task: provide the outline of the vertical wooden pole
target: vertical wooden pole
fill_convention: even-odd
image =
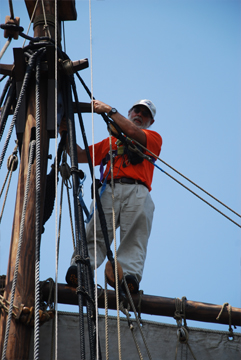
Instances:
[[[36,165],[34,160],[31,172],[30,185],[24,230],[17,284],[15,294],[14,303],[19,309],[22,303],[29,308],[34,306],[35,280],[35,171]],[[9,258],[6,280],[6,285],[4,294],[4,298],[10,301],[12,283],[14,272],[19,237],[19,233],[27,174],[29,153],[29,145],[31,138],[32,129],[36,127],[35,114],[35,79],[33,75],[27,94],[27,115],[25,129],[23,136],[21,155],[21,159],[13,224]],[[12,319],[10,328],[8,344],[6,356],[7,360],[21,360],[29,358],[29,351],[32,328]],[[43,203],[45,191],[45,187],[49,141],[46,122],[47,114],[47,79],[41,76],[40,101],[41,133],[41,214],[40,218],[42,223],[43,215]],[[2,353],[6,323],[6,313],[2,312],[0,323],[0,355]],[[44,1],[46,14],[54,16],[54,1]],[[46,36],[41,22],[34,27],[34,37]],[[39,1],[36,13],[35,18],[41,19],[42,11],[41,1]],[[50,34],[54,37],[54,26],[49,26]]]

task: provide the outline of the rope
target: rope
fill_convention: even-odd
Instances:
[[[4,132],[8,116],[10,112],[11,106],[15,103],[16,93],[16,82],[14,78],[10,83],[8,93],[3,107],[1,112],[0,119],[0,139],[1,141]]]
[[[106,360],[109,360],[109,341],[108,324],[108,303],[107,286],[107,278],[105,273],[105,290],[104,294],[105,308],[105,336],[106,342],[105,340],[106,354]]]
[[[136,321],[140,332],[145,346],[146,348],[147,353],[150,360],[152,359],[147,343],[143,332],[142,329],[138,315],[136,311],[134,303],[128,287],[125,277],[124,278],[124,284],[128,298],[129,301],[132,309],[135,315]]]
[[[43,15],[45,24],[44,27],[43,27],[47,37],[47,34],[50,39],[51,37],[48,24],[47,23],[46,15],[45,10],[44,2],[45,1],[41,0],[42,2]]]
[[[4,158],[10,139],[16,120],[18,112],[24,96],[25,91],[27,87],[32,71],[33,68],[35,64],[36,59],[43,50],[42,48],[41,48],[33,54],[29,60],[28,66],[25,75],[22,86],[16,106],[12,120],[4,145],[1,156],[0,157],[0,168],[1,168]]]
[[[112,145],[112,138],[110,130],[109,132],[109,137],[110,155],[110,159],[111,179],[112,199],[112,222],[113,226],[114,244],[114,252],[115,258],[114,256],[115,264],[115,283],[116,289],[115,287],[116,293],[116,299],[117,319],[117,323],[118,339],[118,343],[119,359],[121,359],[121,343],[120,328],[120,324],[119,303],[119,286],[118,271],[117,256],[117,252],[116,231],[116,222],[115,218],[114,199],[114,187],[113,170],[113,166]]]
[[[0,53],[0,61],[2,57],[6,51],[11,42],[12,38],[9,37],[2,49]]]
[[[0,97],[0,107],[1,107],[7,92],[11,83],[10,77],[9,77],[5,84]],[[2,114],[1,115],[2,117]]]
[[[232,341],[234,339],[234,335],[232,327],[232,320],[231,318],[232,306],[227,302],[223,304],[221,309],[216,319],[217,320],[219,320],[223,312],[225,307],[227,306],[228,307],[229,321],[229,332],[228,339]],[[235,328],[236,328],[235,324],[234,327]]]
[[[134,330],[134,326],[131,320],[130,319],[129,309],[130,307],[128,303],[128,309],[124,308],[123,303],[121,303],[120,307],[123,313],[126,315],[129,327],[129,329],[130,329],[136,346],[138,354],[140,359],[143,360],[143,358],[141,353],[140,348],[138,344]]]
[[[58,235],[57,231],[58,221],[57,219],[58,215],[58,195],[57,191],[58,175],[58,170],[56,165],[55,167],[55,194],[56,200],[55,223],[55,231],[56,247],[55,270],[55,325],[55,359],[57,360],[58,358],[58,303]],[[57,27],[58,21],[58,2],[59,1],[55,0],[55,40],[54,44],[55,48],[55,157],[57,162],[57,157],[58,151],[57,146],[58,128],[57,124],[58,102],[58,59],[57,39],[58,37]]]
[[[18,271],[20,256],[21,248],[23,237],[25,219],[27,203],[28,201],[28,196],[30,179],[31,171],[31,166],[33,161],[36,142],[33,140],[30,144],[30,155],[29,160],[27,177],[24,198],[23,207],[21,221],[20,226],[19,239],[17,253],[16,257],[16,261],[13,279],[12,283],[11,300],[10,298],[9,314],[7,320],[6,330],[5,334],[4,341],[2,356],[2,360],[6,360],[6,353],[9,334],[11,320],[13,308],[13,304],[16,285],[17,281]]]
[[[205,193],[223,206],[225,207],[236,215],[240,217],[241,219],[241,215],[229,207],[211,194],[194,182],[180,172],[170,165],[164,161],[159,157],[151,151],[137,141],[132,139],[131,140],[133,141],[138,145],[155,157],[157,159],[163,163],[178,174],[179,175]],[[172,177],[167,173],[160,168],[158,166],[158,168],[183,186],[188,190],[192,192],[189,188],[185,187],[182,183],[178,182],[175,178]],[[226,216],[210,204],[204,200],[200,197],[201,200],[202,200],[219,212],[223,215]],[[194,192],[192,193],[198,197],[200,196],[196,195]],[[236,223],[234,224],[238,225],[240,228],[241,226]],[[232,221],[232,220],[228,218],[228,219]]]
[[[5,205],[7,198],[8,193],[12,175],[12,172],[16,170],[17,168],[18,162],[17,151],[18,145],[16,145],[12,154],[12,155],[9,156],[7,164],[8,170],[7,174],[5,178],[4,183],[1,190],[0,195],[0,199],[7,181],[8,177],[9,176],[9,178],[5,195],[3,203],[2,210],[0,216],[0,224],[1,222]],[[10,174],[10,177],[9,175]]]
[[[36,90],[35,88],[36,96],[36,209],[35,232],[35,291],[35,295],[34,332],[34,360],[38,360],[39,356],[39,347],[40,325],[39,311],[40,309],[40,240],[41,236],[40,225],[41,196],[41,145],[40,140],[41,136],[40,129],[40,62],[46,51],[45,48],[41,53],[37,60],[36,67]]]
[[[175,360],[177,359],[177,357],[178,347],[179,343],[187,345],[194,359],[195,360],[197,360],[194,354],[188,341],[189,339],[188,327],[187,326],[185,310],[185,301],[187,300],[185,296],[181,299],[177,298],[175,300],[175,305],[176,309],[174,315],[174,319],[176,319],[178,329],[177,332],[177,339],[175,355]],[[182,326],[182,319],[184,319],[184,326]]]
[[[67,186],[67,192],[68,204],[69,208],[70,220],[71,230],[72,236],[73,246],[74,251],[75,249],[75,243],[74,230],[73,225],[72,214],[71,207],[70,198],[69,189]]]
[[[7,312],[5,313],[9,313],[9,308],[4,304],[10,305],[10,302],[5,299],[1,294],[0,296],[0,309],[2,308]],[[12,314],[14,317],[15,318],[17,317],[17,313],[16,315],[12,310]],[[13,305],[13,308],[19,310],[19,308],[17,306]]]
[[[91,92],[93,95],[93,62],[92,41],[92,23],[91,4],[91,0],[89,0],[89,15],[90,37],[90,62],[91,84]],[[97,271],[95,271],[95,303],[96,315],[95,313],[96,319],[96,333],[98,334],[99,330],[98,317],[98,291],[97,286],[98,282]],[[94,247],[95,259],[94,257],[95,265],[95,269],[97,269],[97,260],[96,229],[96,209],[94,204]],[[91,97],[91,107],[92,129],[92,143],[94,144],[94,117],[93,112],[94,114],[93,105],[93,97]],[[95,176],[94,169],[92,174],[93,188],[93,204],[97,203],[96,202],[96,189]],[[96,336],[96,359],[98,360],[99,359],[99,355],[98,336]],[[95,153],[94,146],[92,148],[93,164],[95,164]]]
[[[35,6],[31,17],[29,25],[27,31],[26,35],[28,34],[32,23],[33,19],[34,18],[37,6],[39,0],[36,0]],[[26,38],[25,37],[22,47],[23,49],[26,41]]]

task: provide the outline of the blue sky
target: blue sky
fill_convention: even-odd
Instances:
[[[95,97],[109,104],[125,115],[134,102],[142,98],[152,99],[157,109],[156,120],[151,129],[160,133],[163,139],[162,159],[236,211],[241,214],[240,172],[241,76],[241,5],[239,1],[198,1],[142,1],[97,0],[92,2],[93,90]],[[240,267],[241,253],[241,233],[239,228],[191,194],[160,171],[155,168],[152,195],[156,208],[141,288],[147,294],[174,298],[186,296],[188,300],[217,304],[228,302],[234,307],[241,307]],[[72,60],[90,58],[89,1],[76,1],[78,21],[65,23],[66,51]],[[0,274],[6,274],[17,178],[15,173],[0,230]],[[41,280],[51,277],[55,278],[55,213],[46,225],[41,246]],[[61,238],[58,281],[64,283],[72,251],[72,244],[66,196],[64,202],[65,211]],[[14,11],[26,33],[29,23],[28,15],[22,1],[13,0]],[[94,138],[96,143],[107,136],[106,127],[100,116],[94,115]],[[2,59],[2,63],[13,63],[12,48],[23,46],[22,38],[12,42]],[[213,329],[228,330],[228,326],[188,321],[188,325]],[[85,184],[85,203],[90,205],[90,174],[86,165],[80,166],[88,175]],[[92,144],[91,114],[83,116],[89,143]],[[5,15],[9,14],[8,2],[0,0],[1,6],[0,23],[4,22]],[[157,164],[209,201],[206,195],[202,194],[162,164]],[[76,78],[80,102],[89,102],[89,98]],[[82,71],[81,75],[89,87],[91,83],[90,68]],[[142,315],[144,318],[166,322],[175,323],[174,319]],[[210,200],[212,204],[241,224],[241,220]],[[104,286],[103,265],[98,271],[98,283]],[[59,309],[77,311],[77,307],[70,307],[59,305]],[[77,126],[77,141],[83,146],[80,130]],[[0,36],[0,49],[5,44],[2,30]],[[14,145],[14,136],[8,150],[8,155],[12,152]],[[50,153],[54,154],[55,142],[51,140]],[[1,180],[5,177],[6,165],[2,166]],[[0,83],[1,91],[4,83]]]

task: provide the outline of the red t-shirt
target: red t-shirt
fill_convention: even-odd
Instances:
[[[127,158],[127,154],[124,155],[119,155],[114,158],[113,167],[113,176],[115,179],[119,178],[126,177],[134,179],[139,180],[146,184],[150,192],[151,190],[151,186],[153,175],[154,165],[145,159],[141,163],[134,165],[130,164],[124,168],[123,166],[124,162],[128,164]],[[146,148],[153,152],[155,155],[159,156],[161,150],[162,142],[162,138],[157,132],[149,130],[142,130],[145,132],[147,141]],[[109,138],[107,138],[102,141],[95,144],[95,165],[100,165],[101,161],[105,158],[108,153],[110,149],[109,142]],[[112,136],[112,151],[117,149],[116,141],[118,140]],[[107,164],[104,174],[104,179],[109,172],[110,164],[110,160]],[[89,146],[90,154],[93,162],[92,153],[92,146]],[[145,154],[152,156],[148,151],[144,151],[144,155]],[[111,179],[111,175],[110,172],[107,179]]]

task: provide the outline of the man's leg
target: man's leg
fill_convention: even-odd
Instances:
[[[102,205],[105,216],[107,227],[109,241],[111,246],[113,239],[113,225],[112,202],[112,192],[111,188],[108,184],[101,198]],[[105,259],[106,255],[106,245],[102,231],[101,225],[100,223],[98,211],[96,213],[96,242],[97,264],[97,268],[102,264]],[[90,260],[91,265],[93,270],[95,267],[95,259],[94,236],[94,215],[88,224],[87,223],[86,230],[86,235]],[[116,228],[119,227],[120,205],[120,198],[119,194],[115,190],[115,199],[114,203],[115,207],[115,224]],[[92,202],[91,211],[93,207],[93,203]]]
[[[147,188],[142,185],[121,185],[123,190],[121,207],[120,218],[120,226],[121,230],[120,235],[120,245],[117,252],[118,260],[122,266],[124,275],[132,275],[136,277],[139,283],[141,281],[146,255],[148,239],[150,235],[154,209],[154,204]]]
[[[108,184],[101,198],[101,201],[107,225],[108,237],[111,246],[113,239],[113,227],[112,204],[112,192],[111,188]],[[96,246],[97,264],[97,268],[102,264],[105,259],[106,255],[106,246],[101,227],[98,211],[96,211]],[[95,268],[95,258],[94,235],[94,217],[93,215],[90,221],[86,227],[86,237],[88,249],[88,253],[90,258],[90,263],[93,271]],[[66,282],[73,286],[77,286],[77,276],[75,258],[76,253],[74,252],[71,259],[71,265],[67,272],[66,277]],[[116,229],[119,225],[119,217],[120,201],[120,197],[117,192],[115,195],[115,215]],[[93,201],[90,208],[90,213],[92,212],[93,206]]]

